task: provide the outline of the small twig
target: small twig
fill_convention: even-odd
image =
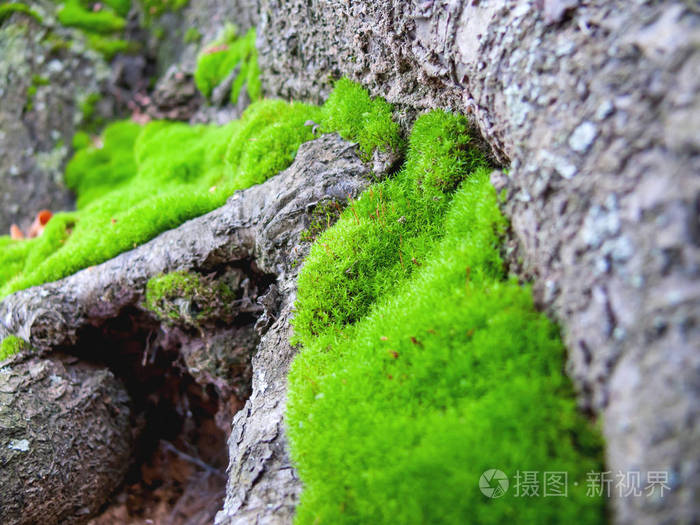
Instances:
[[[220,472],[220,470],[206,463],[200,459],[190,455],[177,449],[173,444],[165,440],[160,439],[160,442],[163,448],[198,466],[206,471],[223,479],[226,477]]]

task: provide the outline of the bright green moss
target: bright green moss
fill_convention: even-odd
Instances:
[[[195,82],[199,90],[205,97],[209,97],[216,86],[220,84],[234,69],[239,68],[239,72],[233,83],[231,91],[231,101],[235,104],[242,89],[245,84],[250,100],[258,100],[261,96],[261,92],[255,45],[255,29],[252,29],[242,37],[238,37],[233,26],[228,26],[223,36],[218,40],[207,45],[199,55],[195,75]]]
[[[77,211],[70,213],[59,213],[50,221],[41,237],[19,242],[2,241],[7,247],[0,251],[0,297],[27,287],[62,278],[86,267],[100,263],[149,240],[164,231],[221,206],[234,191],[262,182],[284,169],[293,161],[300,144],[314,138],[312,127],[305,125],[307,120],[322,121],[325,108],[276,100],[264,100],[251,105],[240,119],[223,126],[205,125],[190,126],[182,123],[152,122],[143,127],[127,120],[107,126],[101,139],[91,140],[85,133],[78,136],[75,156],[66,168],[66,183],[77,195]],[[375,118],[357,114],[355,129],[362,130],[362,122]],[[387,142],[396,143],[399,137],[389,136]],[[349,140],[357,140],[356,136],[346,135]],[[336,97],[332,103],[343,102]]]
[[[118,15],[122,17],[126,17],[131,9],[132,1],[130,0],[104,0],[102,3],[112,8]]]
[[[297,340],[304,345],[290,371],[287,420],[292,455],[305,487],[295,521],[300,524],[503,523],[603,523],[603,501],[585,496],[586,472],[601,469],[601,443],[576,410],[572,389],[563,373],[563,349],[555,326],[533,308],[530,290],[505,277],[498,249],[505,224],[483,160],[467,149],[466,120],[436,111],[420,118],[413,129],[406,165],[397,178],[374,186],[344,211],[337,224],[319,236],[301,272],[294,325]],[[479,476],[492,467],[514,476],[517,470],[566,471],[569,477],[568,498],[515,498],[512,490],[499,500],[488,500],[478,489]]]
[[[75,27],[91,33],[105,34],[118,32],[124,29],[125,25],[125,20],[110,8],[104,8],[99,11],[92,11],[79,0],[67,0],[64,5],[59,11],[57,15],[59,22],[63,25],[69,27]]]
[[[381,98],[371,99],[361,86],[346,79],[341,79],[336,84],[324,108],[322,131],[337,131],[343,136],[352,136],[359,142],[364,153],[369,154],[377,147],[399,149],[401,145],[399,141],[398,124],[391,119],[392,110],[391,106]]]
[[[147,284],[146,292],[145,307],[156,315],[160,319],[167,322],[195,326],[203,322],[213,320],[221,320],[231,312],[232,304],[237,295],[222,281],[211,282],[201,275],[180,271],[152,278]]]
[[[90,137],[88,133],[84,131],[77,131],[74,135],[72,141],[72,145],[74,150],[79,150],[88,147],[90,144]]]
[[[132,42],[118,38],[112,38],[93,33],[87,35],[87,40],[89,47],[100,53],[109,61],[118,53],[130,53],[135,52],[138,48],[138,43]]]
[[[0,361],[2,361],[24,349],[28,349],[29,345],[23,340],[13,335],[11,335],[2,340],[0,344]]]
[[[465,145],[469,142],[466,118],[435,112],[418,119],[410,141],[406,168],[395,177],[374,186],[346,210],[342,219],[313,247],[299,280],[300,291],[294,324],[296,337],[305,342],[327,330],[340,328],[366,315],[368,307],[401,280],[407,277],[422,264],[435,241],[442,236],[442,218],[449,206],[449,194],[426,182],[442,178],[457,182],[462,180],[474,169],[473,154]],[[358,135],[364,135],[362,123],[344,117],[344,126]],[[341,115],[338,108],[332,107],[334,114]],[[368,150],[374,141],[362,145]],[[328,104],[337,100],[332,94]],[[365,119],[375,125],[376,119]],[[323,126],[329,126],[324,119]]]
[[[28,6],[24,4],[18,3],[6,3],[1,5],[0,6],[0,23],[4,22],[8,18],[15,13],[22,13],[27,15],[35,19],[38,23],[42,23],[42,18],[36,11],[32,9]]]

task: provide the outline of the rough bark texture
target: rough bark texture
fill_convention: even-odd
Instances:
[[[258,41],[265,85],[270,93],[317,100],[328,92],[331,79],[346,74],[393,102],[416,108],[451,107],[470,114],[498,160],[510,164],[509,175],[495,174],[495,186],[508,190],[505,208],[521,246],[526,276],[534,277],[537,297],[562,323],[569,352],[569,370],[579,390],[581,403],[602,415],[610,471],[668,471],[673,490],[662,498],[622,498],[614,501],[618,523],[655,523],[689,520],[696,516],[700,485],[699,390],[700,237],[697,214],[700,207],[700,132],[700,16],[691,3],[638,1],[477,1],[381,2],[326,0],[284,2],[262,0]]]
[[[83,523],[91,515],[95,513],[120,483],[131,461],[132,445],[129,399],[123,385],[111,372],[57,354],[45,359],[33,357],[0,369],[0,520],[4,525],[59,524]]]
[[[226,498],[223,510],[217,514],[216,525],[283,524],[291,523],[302,486],[289,457],[284,430],[284,415],[286,396],[286,378],[288,370],[296,351],[288,342],[292,332],[289,322],[296,293],[295,274],[289,274],[282,284],[281,296],[285,298],[278,318],[263,338],[253,359],[253,371],[252,394],[244,408],[235,415],[229,443],[229,465]]]
[[[358,195],[369,184],[369,168],[358,157],[355,144],[346,142],[336,135],[327,135],[302,146],[290,168],[265,183],[234,194],[225,206],[163,234],[143,246],[57,282],[18,292],[0,302],[0,338],[7,333],[18,334],[38,349],[46,351],[78,344],[85,330],[117,317],[128,307],[141,307],[147,281],[152,277],[178,270],[208,273],[228,264],[252,259],[257,272],[276,276],[278,280],[259,301],[257,330],[263,334],[272,325],[260,344],[253,361],[252,398],[234,421],[230,442],[229,491],[225,511],[219,515],[219,523],[235,517],[236,522],[251,523],[254,515],[261,522],[288,522],[291,518],[300,488],[287,456],[282,423],[287,370],[294,353],[287,341],[289,330],[288,320],[295,293],[296,272],[309,245],[300,242],[300,236],[310,225],[312,212],[318,204],[332,200],[339,202]],[[202,355],[202,345],[195,340],[182,345],[182,355],[193,376],[216,385],[216,371],[208,376],[207,371],[218,366],[205,360],[217,360],[216,344],[227,346],[226,359],[232,359],[243,339],[251,338],[245,328],[233,329],[227,328],[207,340],[209,351]],[[36,464],[25,464],[27,476],[37,476]],[[166,327],[166,335],[186,340]],[[99,419],[100,414],[93,413],[89,416]],[[54,424],[67,424],[59,419]],[[226,387],[236,390],[233,383]]]

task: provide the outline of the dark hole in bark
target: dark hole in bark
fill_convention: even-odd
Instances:
[[[132,407],[132,427],[136,444],[131,467],[121,487],[91,524],[98,525],[118,523],[197,524],[213,523],[216,512],[221,509],[225,493],[228,458],[227,440],[232,416],[243,406],[249,394],[251,375],[250,359],[257,341],[252,328],[261,312],[242,312],[229,323],[214,322],[196,329],[166,325],[135,305],[122,311],[119,316],[81,331],[77,345],[64,351],[86,361],[107,366],[125,385],[130,395]],[[187,358],[193,351],[206,358],[215,343],[221,349],[221,341],[240,354],[243,345],[243,357],[227,368],[229,378],[214,378],[210,383],[205,375],[194,376],[188,368]],[[232,266],[243,270],[253,284],[254,300],[266,292],[275,277],[258,273],[253,262],[245,261]],[[206,275],[223,276],[228,268],[222,267],[208,271]],[[238,333],[249,334],[244,343],[236,340]]]

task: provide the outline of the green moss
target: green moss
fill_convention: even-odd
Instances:
[[[21,351],[29,348],[29,345],[23,340],[13,335],[10,335],[2,340],[0,344],[0,361],[2,361]]]
[[[198,29],[194,27],[189,27],[186,32],[183,39],[185,43],[190,44],[195,43],[199,43],[202,38],[202,34]]]
[[[147,284],[146,297],[144,306],[151,311],[160,319],[169,323],[196,326],[206,321],[223,320],[232,313],[232,304],[236,299],[236,295],[229,286],[220,281],[213,282],[198,274],[181,271],[152,278]]]
[[[221,206],[234,191],[262,182],[284,169],[293,161],[300,144],[313,138],[312,126],[304,125],[308,119],[323,122],[323,114],[329,105],[344,103],[343,99],[335,97],[322,108],[277,100],[262,100],[250,106],[241,119],[222,126],[206,125],[190,126],[182,123],[152,122],[143,127],[127,120],[107,126],[102,137],[92,144],[85,134],[77,138],[77,152],[66,168],[66,183],[77,195],[77,211],[70,213],[59,213],[50,221],[41,237],[9,244],[0,253],[0,297],[27,287],[62,278],[86,267],[100,263],[149,240],[164,231]],[[357,115],[358,122],[376,120],[375,116]],[[386,143],[397,143],[399,137],[389,136]],[[345,134],[349,140],[358,140],[351,134]],[[361,122],[352,129],[362,130]],[[381,116],[391,120],[391,114]],[[360,96],[370,99],[366,92]]]
[[[39,23],[42,23],[42,18],[36,11],[32,9],[28,6],[24,4],[18,3],[6,3],[1,5],[0,6],[0,23],[4,22],[8,18],[15,13],[20,13],[25,14],[31,17]]]
[[[118,15],[122,17],[126,17],[131,9],[132,1],[130,0],[104,0],[102,3],[112,8]]]
[[[91,143],[89,134],[84,131],[77,131],[74,135],[72,141],[72,145],[74,150],[79,150],[88,147]]]
[[[346,79],[341,79],[336,84],[324,108],[322,131],[337,131],[343,136],[351,136],[360,143],[362,151],[369,155],[376,147],[391,148],[397,151],[401,145],[399,139],[398,124],[391,119],[392,109],[390,105],[381,98],[371,99],[361,86]]]
[[[80,100],[78,104],[78,108],[80,112],[82,123],[88,123],[92,121],[95,114],[95,109],[101,97],[99,93],[90,93],[83,96]]]
[[[498,249],[505,226],[484,160],[468,149],[467,121],[463,118],[435,111],[418,119],[413,129],[406,164],[395,179],[376,184],[343,212],[337,223],[318,237],[300,275],[294,327],[297,341],[304,344],[290,371],[287,418],[291,452],[305,487],[295,521],[300,524],[385,523],[603,523],[604,505],[600,498],[585,497],[586,472],[601,469],[601,445],[599,437],[576,411],[574,396],[563,370],[563,350],[556,327],[534,309],[530,289],[506,278]],[[492,467],[514,476],[517,470],[566,471],[569,477],[568,498],[516,498],[512,492],[497,500],[488,500],[478,489],[479,476]]]
[[[87,34],[87,42],[89,47],[100,53],[109,61],[118,53],[135,53],[139,48],[139,44],[118,38],[105,37],[98,34]]]
[[[229,25],[224,34],[220,39],[207,45],[199,55],[195,75],[195,82],[200,92],[206,97],[210,97],[214,89],[233,71],[238,67],[239,72],[233,83],[231,91],[231,101],[235,104],[242,89],[245,84],[250,100],[258,100],[261,96],[261,88],[259,78],[259,69],[257,63],[257,53],[255,49],[255,29],[252,29],[242,37],[238,37],[234,27]]]
[[[72,42],[64,39],[52,31],[47,31],[46,35],[44,38],[44,42],[50,53],[54,54],[58,54],[62,50],[70,49],[72,45]]]
[[[26,100],[24,111],[31,111],[33,108],[34,97],[36,96],[39,86],[44,86],[48,85],[49,81],[44,77],[37,75],[32,75],[32,82],[27,89]]]
[[[118,32],[124,29],[125,25],[125,20],[110,8],[104,8],[99,11],[93,11],[88,8],[79,0],[67,0],[64,5],[59,11],[57,15],[59,22],[63,25],[69,27],[75,27],[91,33],[107,34]]]
[[[32,85],[37,86],[44,86],[49,85],[49,80],[45,77],[43,77],[39,75],[33,75],[32,78]]]

